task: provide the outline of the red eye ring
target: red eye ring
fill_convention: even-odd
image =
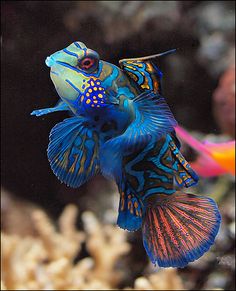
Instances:
[[[80,67],[83,69],[88,69],[92,67],[94,65],[95,61],[94,59],[89,57],[85,57],[80,63]]]

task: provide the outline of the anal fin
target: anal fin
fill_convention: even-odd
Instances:
[[[130,189],[129,187],[127,188],[126,186],[126,189],[120,190],[120,196],[119,213],[117,221],[118,226],[129,231],[133,231],[137,230],[141,227],[142,221],[142,212],[143,212],[141,203],[140,201]]]

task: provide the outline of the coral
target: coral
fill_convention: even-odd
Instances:
[[[84,234],[74,228],[77,210],[75,206],[69,205],[65,210],[59,220],[59,233],[55,228],[46,215],[42,210],[36,210],[32,212],[33,223],[38,233],[38,237],[27,236],[23,238],[17,235],[10,235],[2,232],[2,259],[3,281],[7,289],[24,289],[28,290],[57,288],[58,289],[64,289],[74,280],[70,273],[71,266],[73,265],[73,259],[80,249],[81,244],[84,239]]]
[[[147,277],[140,277],[136,279],[134,285],[134,289],[130,288],[124,288],[127,290],[184,290],[182,282],[180,278],[177,274],[177,270],[170,268],[172,269],[161,270]]]
[[[118,260],[120,256],[127,253],[130,249],[130,245],[126,241],[126,232],[111,225],[102,226],[91,212],[84,212],[83,215],[83,220],[85,224],[86,233],[88,234],[87,249],[94,259],[95,265],[96,267],[94,268],[93,277],[106,282],[109,282],[110,285],[116,285],[120,280],[122,276],[122,272],[117,270],[118,271],[114,272],[114,265]]]
[[[117,288],[122,281],[125,271],[118,268],[119,264],[117,264],[122,257],[129,252],[131,248],[126,237],[128,233],[112,225],[102,225],[97,219],[92,212],[84,212],[82,215],[85,231],[83,232],[77,230],[75,226],[78,209],[75,205],[68,205],[59,218],[58,223],[58,229],[42,210],[37,209],[32,212],[32,221],[37,233],[35,237],[31,235],[24,236],[23,239],[20,235],[8,234],[3,231],[1,235],[2,241],[2,275],[1,290],[99,290],[108,290]],[[182,283],[177,271],[173,269],[159,271],[146,277],[137,278],[134,283],[134,289],[130,287],[125,288],[126,290],[169,290],[182,289]],[[85,241],[87,250],[92,257],[86,257],[75,262],[75,259],[81,251],[81,245]]]
[[[7,191],[3,188],[1,188],[1,229],[7,229],[8,234],[17,234],[21,236],[30,235],[35,235],[35,230],[34,226],[31,221],[31,213],[37,208],[34,204],[27,201],[23,201]]]

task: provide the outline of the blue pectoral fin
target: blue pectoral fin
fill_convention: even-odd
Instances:
[[[177,122],[174,117],[171,111],[164,98],[160,94],[156,94],[153,92],[146,92],[136,97],[133,101],[136,107],[136,117],[134,121],[131,125],[127,130],[127,133],[129,136],[130,141],[135,142],[139,140],[139,138],[143,139],[147,136],[152,135],[157,141],[165,134],[172,132],[177,124]],[[138,130],[138,134],[136,138],[136,134]]]
[[[70,109],[66,103],[62,101],[59,101],[55,107],[41,109],[35,110],[32,112],[31,111],[31,115],[40,116],[55,112],[59,111],[70,110]]]
[[[131,152],[139,149],[145,146],[151,139],[157,141],[165,134],[172,132],[177,123],[164,98],[160,95],[153,92],[144,92],[133,100],[132,109],[134,109],[135,117],[133,121],[122,135],[108,141],[106,143],[110,143],[110,147],[115,148],[124,152]]]
[[[77,188],[98,172],[99,168],[98,151],[98,137],[95,132],[83,126],[84,120],[76,117],[66,119],[52,128],[49,138],[50,140],[47,151],[49,162],[54,173],[60,181],[71,187]]]

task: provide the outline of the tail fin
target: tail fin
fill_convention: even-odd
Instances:
[[[183,267],[202,256],[210,248],[214,241],[219,229],[221,218],[217,205],[211,198],[178,192],[172,195],[156,195],[149,198],[146,208],[146,212],[143,218],[142,227],[144,247],[153,264],[157,264],[161,267]]]

